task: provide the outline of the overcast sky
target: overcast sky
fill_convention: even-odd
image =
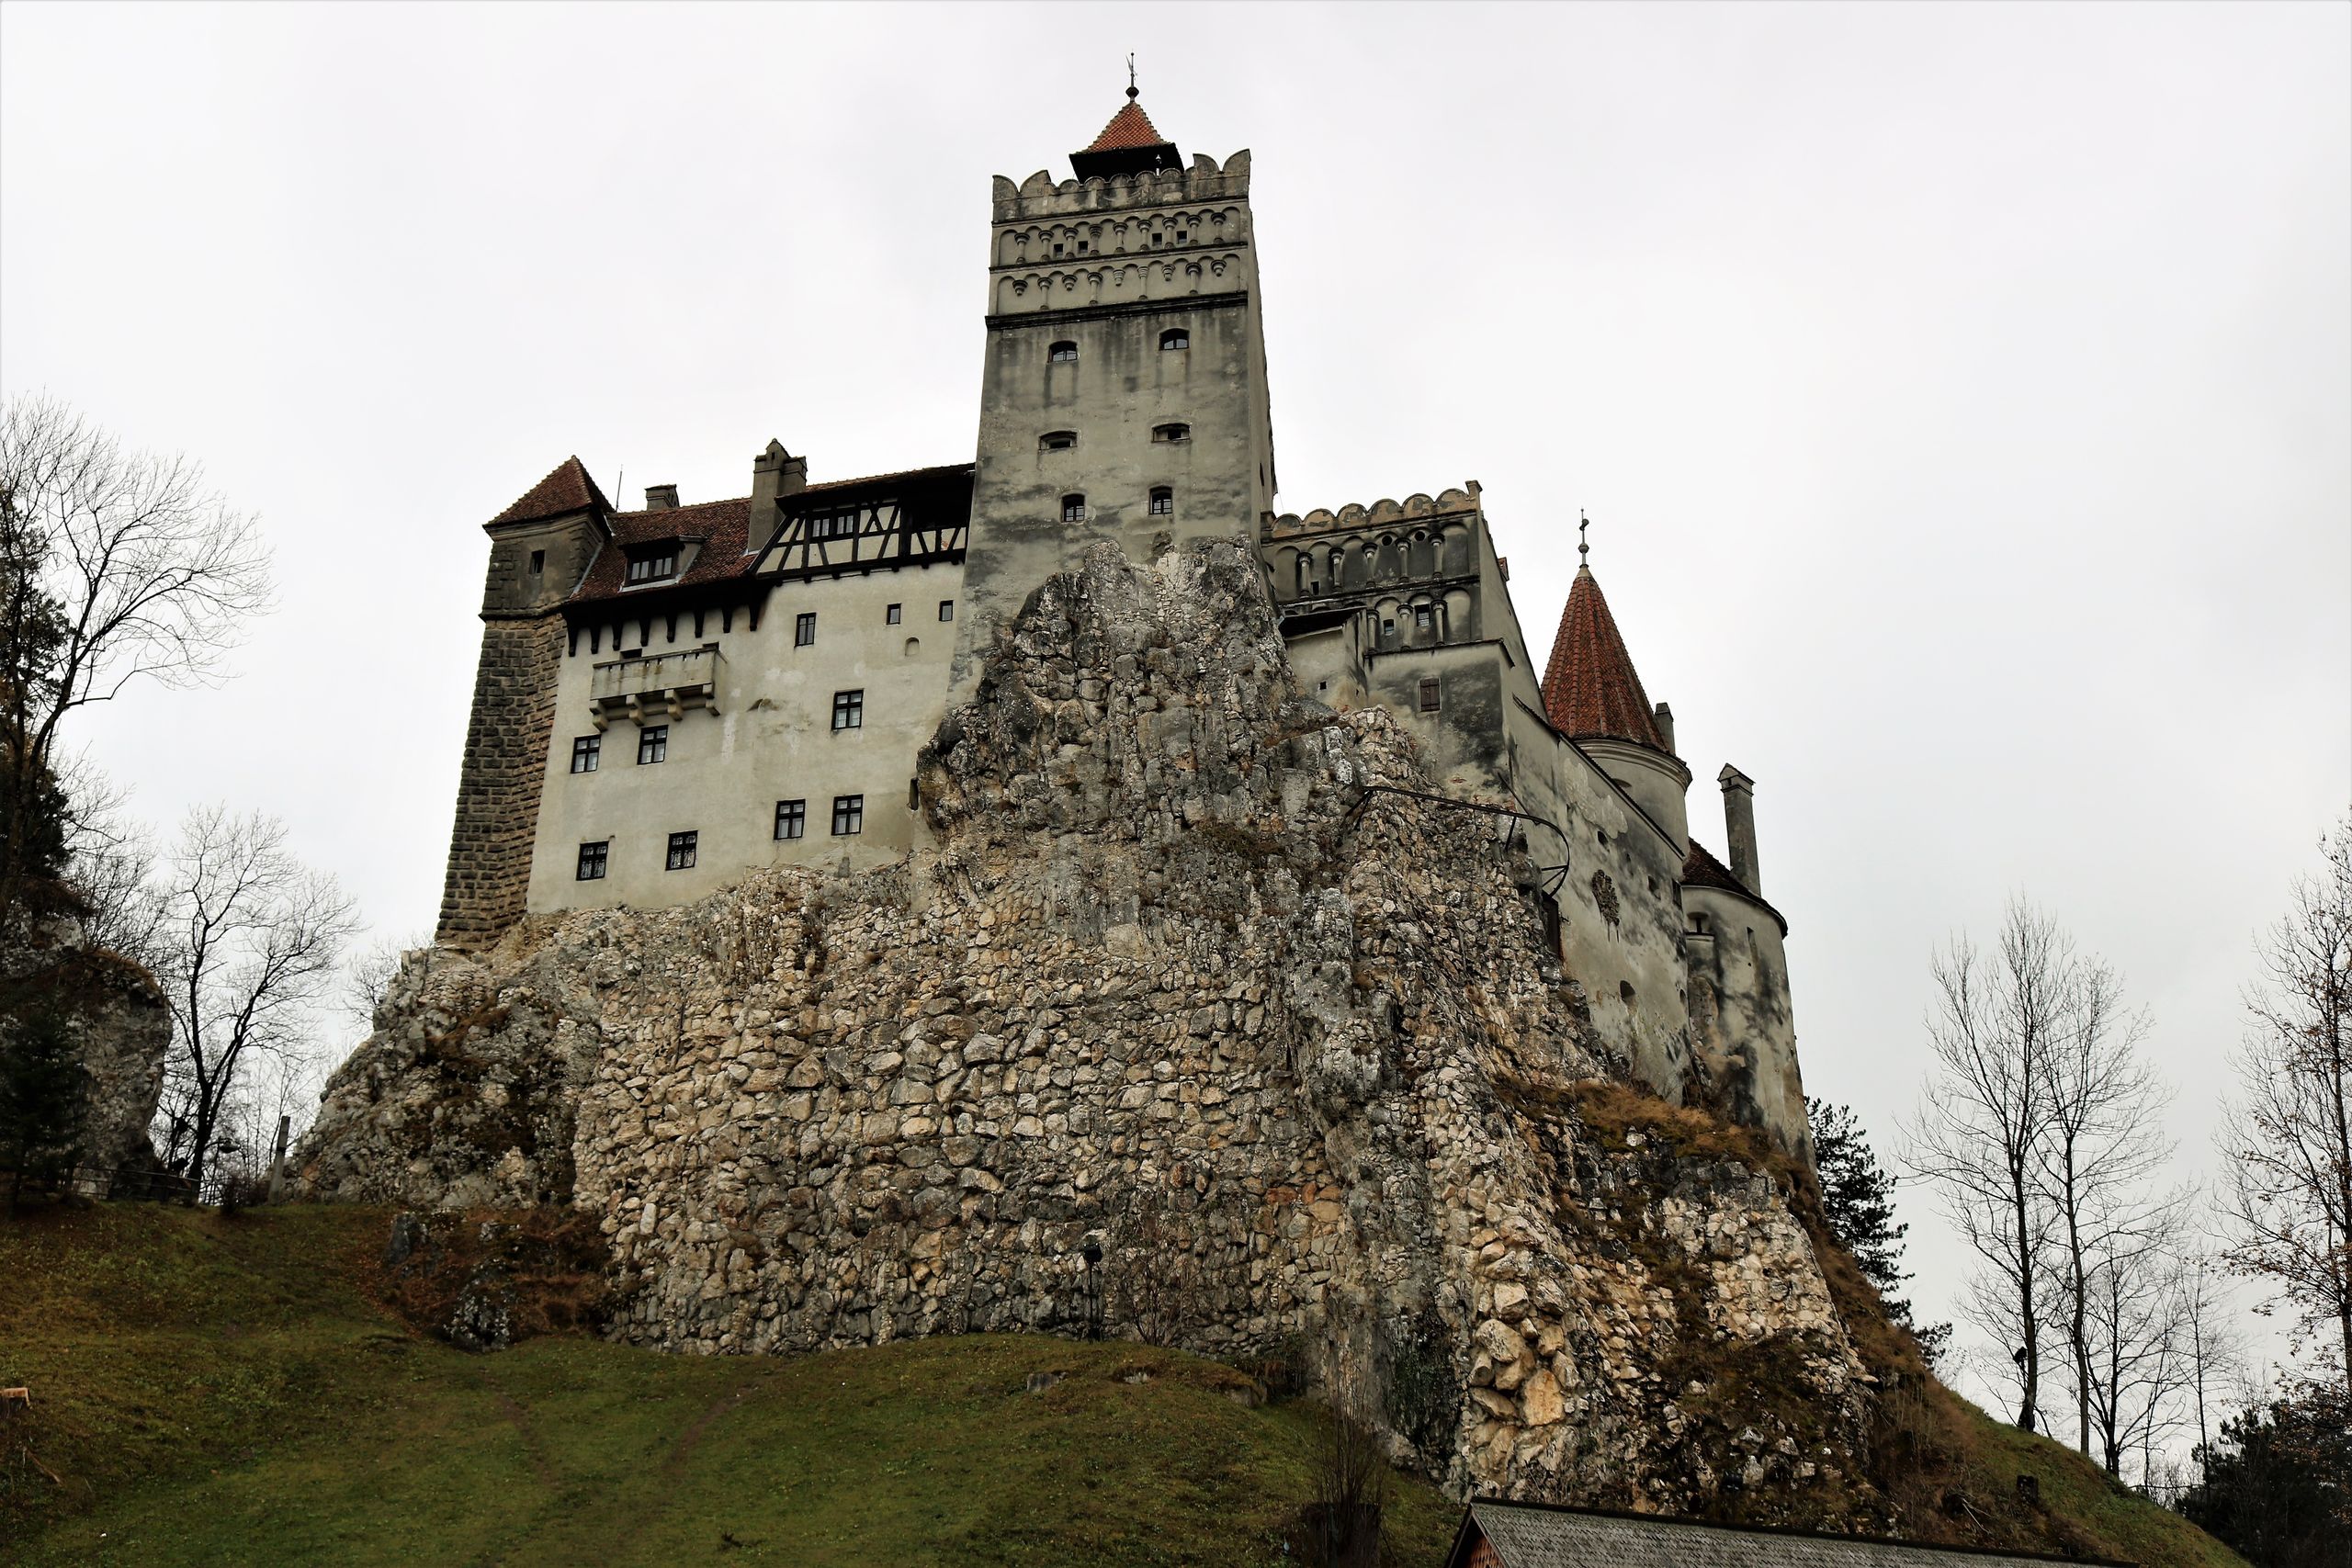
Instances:
[[[1478,481],[1539,659],[1573,570],[1577,510],[1593,515],[1593,561],[1652,697],[1674,705],[1701,837],[1724,850],[1713,776],[1726,759],[1756,777],[1764,889],[1786,915],[1807,1087],[1859,1107],[1883,1150],[1920,1089],[1930,951],[2024,890],[2117,964],[2153,1014],[2186,1171],[2202,1170],[2250,951],[2352,785],[2352,6],[2231,6],[915,8],[45,6],[0,7],[0,381],[62,397],[133,444],[188,451],[275,543],[281,608],[254,626],[226,685],[128,699],[79,731],[154,823],[214,797],[276,812],[387,934],[428,929],[436,908],[477,639],[485,521],[572,452],[619,501],[671,481],[691,501],[746,493],[752,456],[776,436],[826,479],[971,458],[977,423],[990,175],[1056,174],[1118,106],[1135,50],[1147,111],[1188,154],[1250,148],[1283,511]],[[1965,1263],[1911,1197],[1924,1304],[1944,1311]]]

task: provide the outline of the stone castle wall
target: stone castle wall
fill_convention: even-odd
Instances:
[[[478,945],[494,940],[524,914],[564,635],[561,615],[548,614],[526,618],[485,618],[460,776],[459,789],[436,942],[461,946]]]
[[[623,1339],[681,1350],[794,1351],[962,1330],[1080,1332],[1099,1303],[1106,1330],[1234,1357],[1339,1353],[1362,1368],[1397,1449],[1463,1490],[1671,1507],[1731,1486],[1769,1501],[1775,1517],[1849,1518],[1867,1415],[1861,1375],[1806,1235],[1769,1164],[1675,1147],[1580,1110],[1593,1091],[1642,1097],[1548,945],[1528,863],[1498,845],[1488,818],[1371,788],[1425,786],[1413,741],[1385,711],[1336,715],[1298,694],[1255,559],[1242,545],[1201,542],[1137,566],[1106,545],[1035,593],[967,705],[951,713],[922,761],[933,848],[901,867],[851,876],[775,870],[687,907],[530,919],[490,952],[412,954],[363,1048],[338,1072],[299,1165],[315,1194],[430,1207],[565,1202],[594,1215],[614,1247]],[[1768,1387],[1717,1376],[1740,1361],[1774,1367]]]

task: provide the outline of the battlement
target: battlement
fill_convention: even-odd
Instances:
[[[1251,156],[1247,149],[1235,152],[1222,164],[1206,154],[1195,154],[1189,167],[1056,182],[1047,170],[1040,170],[1018,184],[1002,175],[993,176],[993,220],[1000,224],[1055,217],[1224,199],[1247,200]]]
[[[1424,492],[1417,492],[1401,502],[1385,497],[1368,506],[1351,502],[1335,510],[1317,508],[1304,513],[1268,514],[1261,522],[1261,538],[1272,540],[1399,521],[1476,513],[1478,509],[1479,483],[1471,479],[1464,488],[1449,488],[1434,498]]]

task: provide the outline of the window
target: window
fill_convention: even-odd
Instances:
[[[656,552],[632,557],[628,563],[626,580],[629,584],[656,581],[675,575],[678,569],[678,548],[673,543],[660,547]]]
[[[1151,515],[1172,515],[1172,489],[1166,487],[1155,487],[1149,491],[1148,511]]]
[[[886,624],[895,626],[902,623],[902,604],[894,603],[886,606]]]
[[[598,734],[576,738],[572,742],[571,764],[571,772],[575,774],[597,771],[600,760],[602,736]]]
[[[1076,433],[1069,431],[1057,431],[1046,434],[1040,437],[1040,449],[1047,451],[1057,451],[1073,449],[1077,444]]]
[[[797,614],[796,620],[794,644],[797,648],[813,645],[816,638],[817,614],[810,612]]]
[[[605,878],[606,874],[609,840],[599,840],[591,842],[582,842],[579,847],[576,874],[576,880],[594,880]]]
[[[1441,705],[1441,682],[1434,678],[1425,678],[1419,682],[1419,707],[1420,712],[1430,713],[1439,711]]]
[[[1710,934],[1709,917],[1703,913],[1692,913],[1691,918],[1691,931],[1694,935],[1705,936]]]
[[[1189,333],[1187,329],[1172,328],[1162,332],[1159,338],[1159,346],[1162,351],[1189,349]]]
[[[777,840],[798,840],[804,836],[806,813],[804,799],[795,799],[776,802],[774,836]]]
[[[809,538],[815,540],[854,536],[858,528],[859,514],[856,510],[816,514],[808,519],[807,533]]]
[[[698,833],[691,830],[668,834],[665,871],[673,871],[694,868],[696,861]]]
[[[939,601],[937,619],[941,622],[951,622],[954,617],[954,609],[955,602],[951,599]]]
[[[862,689],[835,692],[833,697],[831,728],[836,731],[862,728],[864,695]]]
[[[1169,443],[1190,442],[1191,431],[1188,424],[1179,423],[1169,423],[1153,427],[1152,435],[1153,442]]]
[[[1415,605],[1414,610],[1414,623],[1416,630],[1426,631],[1432,629],[1434,620],[1432,608],[1428,605]]]
[[[653,726],[641,728],[637,760],[639,765],[660,763],[666,761],[667,726]]]
[[[1075,363],[1079,358],[1078,348],[1074,342],[1062,341],[1054,343],[1050,345],[1048,357],[1050,362],[1062,363]],[[1057,247],[1057,255],[1060,250]]]
[[[529,570],[532,575],[537,576],[542,574],[545,562],[545,550],[532,550],[529,559]]]
[[[910,811],[919,810],[921,807],[920,779],[910,779],[908,796],[908,807]]]
[[[1161,231],[1155,231],[1151,232],[1149,242],[1152,246],[1161,246],[1165,242],[1165,236]]]
[[[862,830],[864,798],[862,795],[835,796],[833,804],[831,833],[835,836],[846,836],[859,834]]]
[[[1062,497],[1062,519],[1065,523],[1084,521],[1087,515],[1085,499],[1082,494],[1072,494]]]

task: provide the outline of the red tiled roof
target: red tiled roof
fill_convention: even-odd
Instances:
[[[1785,918],[1758,894],[1747,887],[1730,869],[1713,856],[1693,837],[1689,841],[1689,849],[1680,876],[1683,885],[1709,887],[1736,894],[1761,907],[1779,922],[1784,934],[1788,929]]]
[[[1135,150],[1168,145],[1166,139],[1158,132],[1137,103],[1131,100],[1112,118],[1092,143],[1081,152],[1087,153]]]
[[[1574,739],[1608,738],[1634,741],[1671,754],[1656,725],[1650,705],[1597,581],[1589,568],[1580,566],[1571,589],[1543,682],[1545,716],[1555,728]]]
[[[620,597],[624,587],[628,547],[669,539],[701,540],[703,546],[684,573],[658,585],[664,588],[705,583],[743,575],[756,564],[756,556],[746,553],[751,498],[744,497],[659,510],[617,513],[611,516],[612,544],[600,553],[570,601],[574,603]],[[650,592],[653,584],[634,591]]]
[[[568,457],[528,491],[491,521],[488,526],[538,520],[592,508],[610,511],[609,504],[577,456]]]

